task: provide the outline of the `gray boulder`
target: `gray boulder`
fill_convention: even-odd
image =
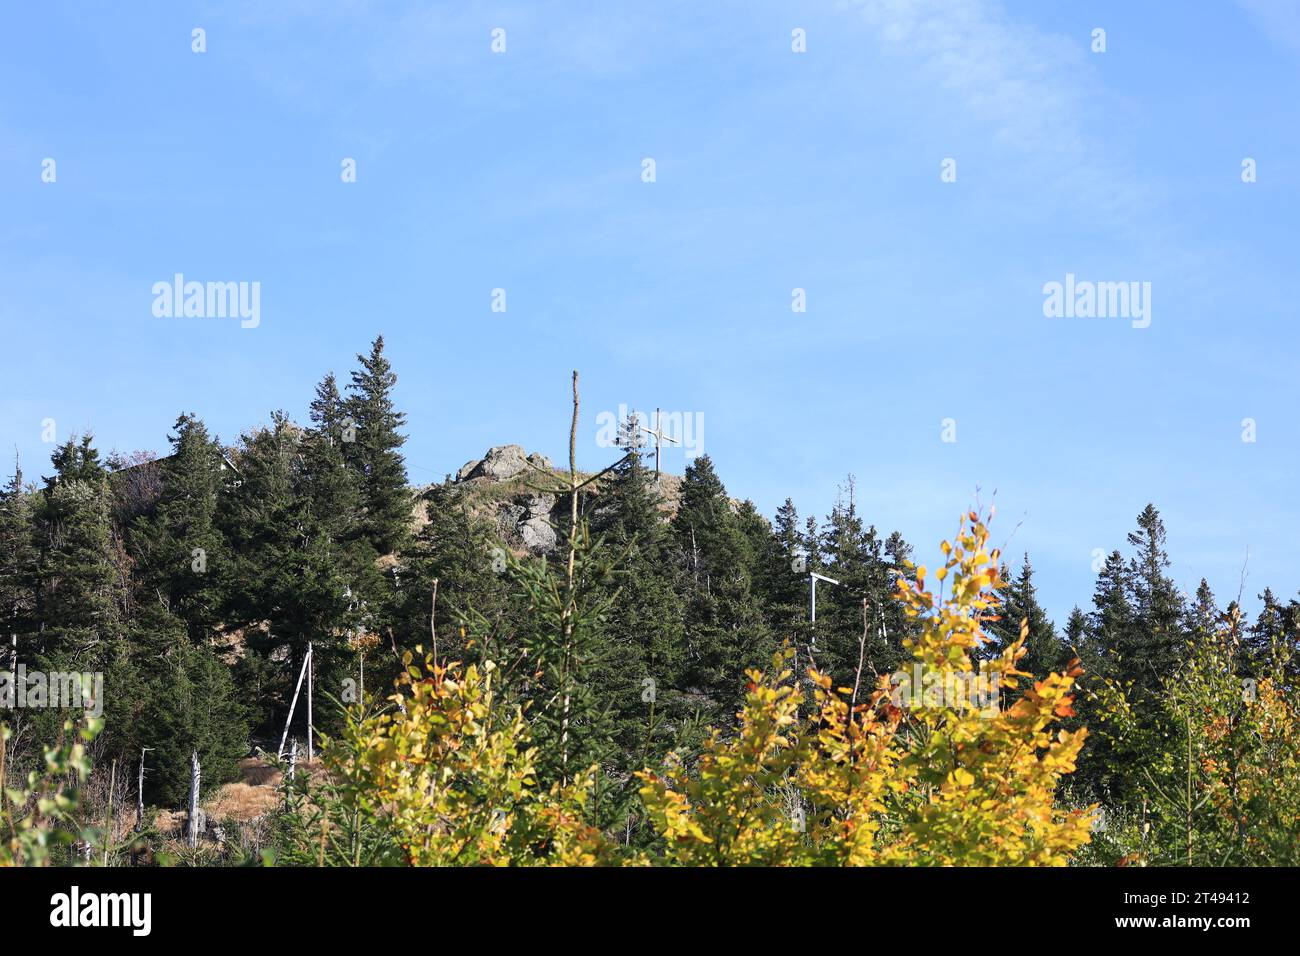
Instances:
[[[518,526],[518,534],[523,545],[533,552],[546,552],[554,549],[557,542],[557,536],[555,530],[544,515],[531,516]]]
[[[556,496],[552,494],[538,494],[531,495],[524,499],[524,505],[530,517],[540,516],[544,517],[549,516],[556,504]]]
[[[502,481],[514,477],[527,468],[527,456],[525,450],[516,444],[491,447],[484,458],[468,473],[470,478],[484,477],[497,481]]]

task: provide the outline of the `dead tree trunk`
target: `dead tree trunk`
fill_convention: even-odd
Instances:
[[[201,769],[198,754],[195,750],[192,754],[191,771],[191,782],[189,804],[188,837],[190,849],[197,848],[200,825],[199,816],[199,796]]]
[[[143,829],[144,811],[143,787],[145,772],[145,756],[146,752],[155,748],[142,747],[138,773],[137,790],[137,812],[136,831]]]

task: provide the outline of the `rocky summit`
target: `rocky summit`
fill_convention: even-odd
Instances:
[[[555,491],[568,474],[564,469],[557,469],[548,457],[539,453],[530,453],[517,443],[493,446],[480,458],[467,461],[457,473],[453,483],[465,486],[475,511],[494,517],[501,540],[520,553],[545,554],[555,550],[559,541],[558,528],[563,527],[566,516],[555,513],[559,498]],[[663,474],[658,483],[663,500],[661,508],[669,514],[676,510],[681,480],[680,476]],[[584,495],[599,496],[601,488],[599,482],[584,489]]]

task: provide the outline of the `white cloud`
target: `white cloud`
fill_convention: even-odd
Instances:
[[[1071,37],[1050,34],[1009,18],[998,5],[980,0],[856,0],[868,22],[878,29],[886,47],[913,60],[943,90],[952,95],[971,118],[983,124],[1009,145],[1028,149],[1072,153],[1083,148],[1079,118],[1086,108],[1085,85],[1089,67],[1089,36]]]

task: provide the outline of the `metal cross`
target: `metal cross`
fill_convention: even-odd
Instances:
[[[644,426],[639,426],[641,430],[649,434],[655,438],[655,468],[656,480],[660,477],[661,455],[661,441],[666,440],[673,443],[678,443],[676,439],[663,432],[661,422],[661,414],[660,409],[656,408],[655,428],[651,429]]]

